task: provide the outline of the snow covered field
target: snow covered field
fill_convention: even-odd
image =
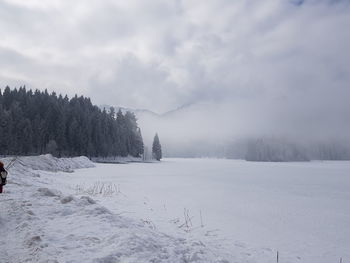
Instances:
[[[166,159],[160,163],[96,164],[95,168],[79,169],[72,173],[56,173],[33,170],[27,175],[14,171],[10,183],[6,188],[7,193],[1,196],[0,228],[5,229],[5,236],[1,236],[0,245],[5,247],[7,262],[51,262],[95,262],[274,262],[278,250],[281,262],[338,262],[341,256],[344,263],[350,262],[350,162],[268,163],[258,163],[230,160],[200,159]]]

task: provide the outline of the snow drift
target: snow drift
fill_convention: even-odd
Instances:
[[[62,172],[72,172],[73,169],[93,167],[94,165],[90,160],[84,157],[58,159],[48,155],[33,157],[19,157],[10,170],[8,181],[4,194],[0,195],[0,227],[1,231],[0,248],[2,252],[1,262],[11,263],[32,262],[72,262],[91,262],[95,263],[118,262],[228,262],[207,247],[201,242],[195,240],[175,237],[164,234],[152,229],[148,225],[136,220],[113,213],[88,196],[77,196],[65,193],[63,189],[55,189],[56,177],[62,176]],[[13,158],[4,158],[5,165],[10,162]]]
[[[95,166],[87,157],[83,156],[71,158],[59,158],[53,157],[50,153],[45,155],[35,156],[36,157],[31,156],[8,158],[3,158],[5,166],[12,161],[14,161],[14,169],[20,169],[20,168],[28,170],[40,170],[54,172],[60,172],[58,171],[67,172],[73,172],[74,169],[85,168],[90,168]]]

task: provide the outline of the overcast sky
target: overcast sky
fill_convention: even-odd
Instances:
[[[95,104],[109,104],[137,108],[145,108],[161,113],[188,104],[202,103],[240,105],[247,109],[256,106],[272,108],[267,112],[296,112],[296,116],[308,111],[311,118],[330,114],[329,121],[335,115],[343,121],[349,121],[350,109],[350,0],[200,0],[74,0],[52,1],[30,0],[0,0],[0,87],[25,85],[29,88],[47,89],[72,96],[76,93],[91,97]]]

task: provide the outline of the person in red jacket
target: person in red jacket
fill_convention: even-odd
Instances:
[[[3,191],[3,186],[6,185],[7,174],[8,174],[4,167],[4,165],[0,160],[0,193],[4,192]]]

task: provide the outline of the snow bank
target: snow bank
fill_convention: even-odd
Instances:
[[[115,156],[117,157],[95,157],[91,159],[95,162],[102,163],[122,163],[139,162],[143,162],[142,158],[140,157],[127,156],[125,157]]]
[[[73,172],[74,169],[87,168],[95,167],[94,163],[90,161],[87,157],[83,156],[70,158],[58,158],[54,157],[50,154],[44,154],[46,155],[33,156],[7,157],[2,159],[6,168],[10,163],[10,172],[15,174],[22,173],[29,175],[33,177],[40,177],[40,173],[35,172],[39,170],[49,172]]]
[[[90,168],[95,166],[87,157],[83,156],[71,158],[57,158],[47,153],[46,155],[23,157],[18,158],[18,160],[14,165],[21,165],[25,166],[34,170],[39,170],[55,172],[61,171],[66,172],[73,172],[74,169],[85,168]]]
[[[10,171],[8,183],[5,188],[5,193],[0,195],[0,225],[1,233],[0,246],[1,254],[0,261],[8,263],[37,262],[71,262],[103,263],[126,262],[156,262],[161,263],[176,262],[210,262],[224,263],[229,262],[212,251],[201,242],[194,240],[170,236],[153,229],[141,221],[129,218],[113,212],[101,205],[91,197],[72,195],[71,189],[65,188],[57,189],[58,179],[62,177],[66,180],[75,175],[52,173],[60,171],[70,171],[74,168],[92,167],[94,165],[85,157],[58,159],[48,155],[33,157],[20,157]],[[12,158],[5,158],[5,163],[9,163]]]

